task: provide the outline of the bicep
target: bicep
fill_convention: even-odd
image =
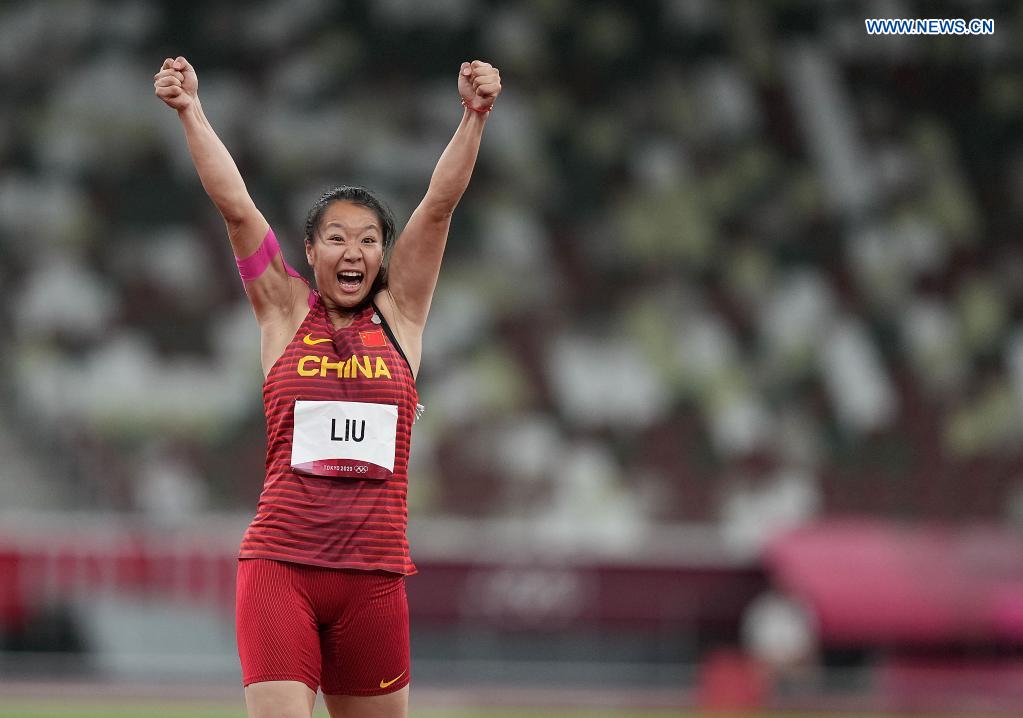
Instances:
[[[451,214],[431,212],[421,204],[413,214],[395,245],[388,267],[388,288],[398,310],[408,322],[420,326],[424,326],[438,278],[451,220]]]
[[[274,321],[280,317],[291,313],[295,303],[296,290],[294,278],[289,275],[276,239],[268,223],[257,210],[251,215],[237,221],[228,221],[228,233],[245,291],[260,323]]]
[[[240,260],[244,260],[252,256],[262,244],[270,228],[268,222],[254,204],[249,203],[245,211],[230,216],[224,215],[229,240],[235,257]]]

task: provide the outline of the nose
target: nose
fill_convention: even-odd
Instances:
[[[342,256],[345,261],[357,261],[361,256],[362,251],[361,246],[357,243],[349,243],[344,246],[344,250]]]

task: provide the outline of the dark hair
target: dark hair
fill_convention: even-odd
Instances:
[[[374,211],[378,217],[383,235],[383,248],[386,253],[395,240],[395,224],[391,211],[365,187],[344,185],[333,188],[322,195],[308,212],[305,227],[305,241],[312,243],[315,232],[326,209],[335,201],[344,201],[363,206]]]

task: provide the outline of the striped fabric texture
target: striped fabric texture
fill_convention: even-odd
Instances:
[[[407,474],[411,429],[418,398],[410,367],[372,305],[357,313],[351,325],[336,331],[330,323],[322,300],[317,293],[316,300],[298,331],[266,378],[263,393],[267,432],[266,477],[255,517],[243,537],[240,558],[267,558],[325,567],[388,571],[408,575],[415,572],[407,541]],[[393,473],[384,480],[314,476],[298,472],[291,467],[295,404],[296,400],[362,402],[396,405],[398,412]]]

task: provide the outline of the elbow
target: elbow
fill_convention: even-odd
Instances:
[[[229,228],[241,226],[245,221],[248,215],[239,208],[228,205],[220,205],[218,202],[218,208],[222,216]]]
[[[216,196],[211,194],[211,198],[225,220],[229,226],[236,226],[241,224],[251,217],[254,207],[252,202],[247,195],[225,196],[226,195]]]
[[[432,208],[427,211],[427,218],[438,224],[450,222],[454,212],[455,204],[441,206],[443,207]]]
[[[446,196],[440,193],[437,193],[432,196],[428,195],[424,200],[421,206],[420,210],[428,219],[438,222],[446,222],[450,220],[461,196]]]

